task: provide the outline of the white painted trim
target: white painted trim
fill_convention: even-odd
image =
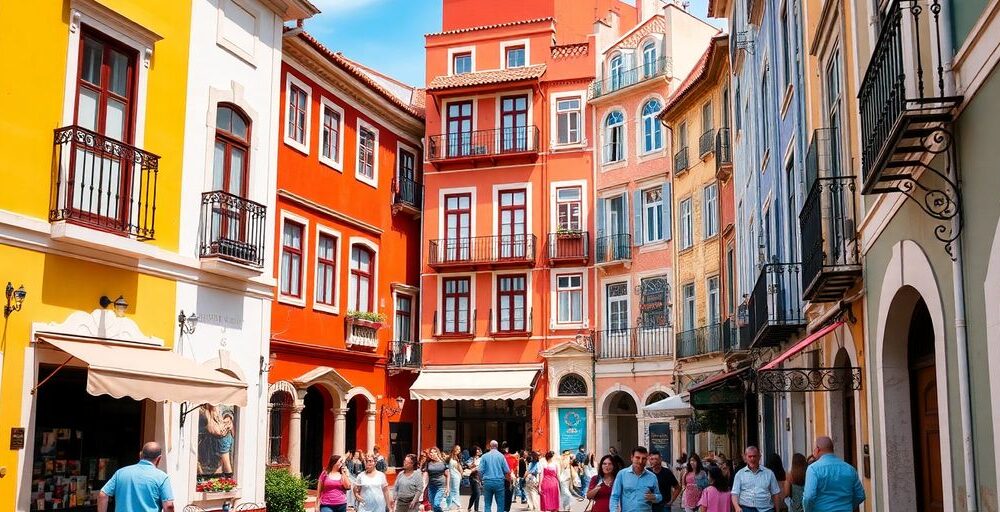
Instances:
[[[571,91],[562,91],[549,94],[550,114],[550,125],[552,128],[552,136],[550,142],[550,148],[555,149],[583,148],[587,146],[588,140],[586,136],[587,100],[587,94],[585,90],[575,90]],[[580,102],[580,107],[579,111],[580,115],[579,130],[579,142],[568,143],[562,144],[558,142],[558,101],[565,99],[572,99],[579,98]]]
[[[351,259],[351,253],[355,245],[363,246],[373,252],[373,260],[371,263],[373,270],[373,281],[371,284],[371,296],[372,300],[371,307],[371,311],[376,313],[380,311],[379,294],[379,272],[380,268],[379,249],[379,245],[371,239],[358,236],[349,236],[348,255],[348,270],[347,275],[349,280],[351,277],[350,269]],[[348,299],[348,308],[350,303],[350,296]]]
[[[588,182],[584,179],[578,180],[554,181],[550,183],[549,196],[550,211],[549,226],[549,232],[556,232],[558,226],[557,195],[557,190],[563,188],[580,187],[581,191],[581,227],[582,231],[588,232],[590,224],[588,215],[589,209],[588,199],[590,195],[588,192]]]
[[[503,191],[525,189],[525,224],[526,234],[529,238],[533,233],[533,226],[534,222],[533,211],[532,186],[532,182],[520,182],[514,183],[493,184],[492,189],[492,195],[491,199],[492,207],[492,223],[491,232],[493,236],[499,236],[499,194]]]
[[[356,149],[355,178],[359,181],[375,188],[378,188],[380,154],[380,132],[377,127],[358,116],[356,126]],[[360,173],[361,165],[360,161],[361,155],[361,132],[362,128],[366,128],[374,133],[375,137],[373,152],[373,176],[370,178]]]
[[[442,100],[440,134],[442,137],[447,136],[448,122],[448,106],[453,103],[472,101],[472,126],[471,130],[474,132],[478,130],[478,120],[479,98],[478,96],[464,96],[462,97],[450,98],[446,100]],[[500,123],[497,118],[497,123]]]
[[[320,103],[321,109],[319,119],[319,132],[318,161],[330,167],[339,172],[343,172],[343,162],[345,150],[344,143],[344,133],[346,126],[346,116],[343,108],[332,101],[324,95],[320,94]],[[338,158],[335,159],[324,156],[322,147],[326,108],[329,108],[339,114],[338,141],[337,140],[338,148],[337,154]]]
[[[627,165],[629,157],[628,130],[629,119],[625,110],[619,106],[616,106],[608,109],[602,117],[599,126],[600,134],[598,138],[600,146],[596,149],[599,153],[598,158],[603,171],[618,165]],[[621,144],[623,145],[622,152],[622,159],[614,161],[605,161],[606,154],[604,149],[607,143],[606,139],[608,134],[607,118],[614,112],[619,112],[623,115]]]
[[[402,139],[397,139],[396,152],[396,156],[394,160],[394,166],[393,175],[398,179],[400,178],[399,171],[400,170],[399,161],[401,152],[405,151],[413,155],[414,163],[414,180],[418,182],[417,177],[421,170],[420,168],[419,153],[414,147],[406,143]]]
[[[550,270],[550,297],[549,301],[552,305],[551,317],[548,322],[550,330],[580,329],[589,327],[589,296],[590,298],[589,273],[587,267],[573,267],[571,268],[554,268]],[[582,298],[581,305],[582,309],[581,316],[582,322],[574,322],[560,323],[558,320],[558,278],[565,275],[572,275],[578,273],[581,277],[581,288]]]
[[[631,327],[633,308],[632,295],[632,274],[624,275],[609,276],[600,280],[599,285],[597,302],[600,307],[596,315],[599,319],[594,322],[604,330],[608,329],[608,320],[607,315],[608,310],[607,303],[607,285],[625,282],[628,292],[626,295],[627,307],[627,324]]]
[[[438,208],[438,239],[446,239],[445,212],[446,208],[445,197],[449,195],[466,194],[470,194],[470,237],[475,237],[477,232],[477,213],[478,207],[476,187],[462,187],[458,188],[445,188],[439,189]]]
[[[277,277],[278,283],[276,289],[278,302],[301,307],[305,307],[309,293],[307,263],[309,259],[309,244],[310,220],[286,210],[281,210],[279,214],[280,223],[276,237],[278,252],[278,268]],[[281,290],[281,269],[283,257],[283,229],[287,220],[303,225],[302,242],[302,258],[300,268],[300,297],[283,294]]]
[[[470,73],[474,73],[477,69],[476,62],[476,46],[468,46],[449,48],[447,51],[447,73],[450,77],[454,75],[453,63],[455,54],[470,53],[471,55],[471,68]]]
[[[283,140],[285,144],[292,148],[297,150],[305,155],[309,155],[311,131],[312,88],[300,79],[290,72],[286,72],[285,89],[285,101],[282,107],[284,110],[283,114],[278,117],[283,120]],[[306,93],[306,115],[304,132],[305,138],[304,143],[300,143],[292,137],[289,131],[289,121],[288,116],[291,97],[290,93],[292,85],[294,85]]]
[[[477,275],[474,273],[450,273],[448,274],[437,274],[436,299],[436,310],[439,314],[436,315],[436,323],[432,335],[444,334],[443,327],[444,310],[443,295],[443,283],[444,279],[461,278],[465,277],[469,279],[469,329],[469,333],[454,333],[457,334],[468,334],[473,337],[476,331],[475,320],[476,315],[474,314],[477,308],[476,287]]]
[[[525,53],[525,60],[524,65],[519,67],[526,67],[531,65],[530,52],[530,39],[526,38],[522,39],[503,41],[500,42],[500,69],[507,69],[506,54],[507,47],[523,46]]]
[[[401,296],[409,297],[411,301],[410,318],[410,328],[411,340],[407,340],[414,343],[419,341],[418,331],[419,325],[419,298],[417,293],[407,291],[403,291],[397,288],[391,289],[392,311],[392,334],[391,339],[394,341],[399,341],[398,337],[399,327],[396,322],[397,312],[397,299]]]
[[[645,96],[638,102],[635,114],[637,128],[635,137],[636,149],[636,155],[642,157],[666,152],[668,131],[662,125],[656,114],[652,116],[653,122],[660,127],[660,147],[647,151],[645,150],[644,141],[645,134],[644,127],[645,118],[642,113],[644,107],[647,102],[654,99],[659,102],[660,108],[660,112],[662,112],[665,101],[660,94],[652,93]]]
[[[316,251],[313,259],[314,281],[318,273],[318,246],[319,238],[321,234],[335,237],[336,243],[334,248],[335,254],[335,265],[333,299],[333,306],[321,303],[315,298],[315,289],[317,288],[314,282],[313,309],[315,310],[335,314],[339,314],[340,305],[341,275],[343,275],[342,257],[343,249],[343,238],[341,232],[337,230],[317,222],[316,226],[315,243]]]

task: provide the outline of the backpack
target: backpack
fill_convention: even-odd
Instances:
[[[384,457],[380,456],[379,457],[375,463],[375,468],[376,470],[381,472],[385,472],[387,468],[386,463]]]

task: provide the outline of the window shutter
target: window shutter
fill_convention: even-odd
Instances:
[[[605,236],[605,218],[606,200],[602,198],[598,198],[597,201],[596,229],[597,233],[596,236],[599,238]]]
[[[662,222],[663,228],[664,240],[668,241],[671,240],[672,226],[672,207],[671,186],[671,182],[667,182],[662,185],[662,202],[663,206],[662,210],[663,216]]]
[[[633,244],[640,247],[643,243],[643,215],[642,190],[637,190],[633,192],[633,223],[634,221],[633,230]]]

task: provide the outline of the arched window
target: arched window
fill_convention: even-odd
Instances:
[[[604,161],[606,163],[618,162],[624,160],[624,115],[619,111],[614,111],[608,115],[605,122]]]
[[[213,189],[241,197],[246,197],[247,179],[249,164],[249,151],[250,121],[238,108],[230,104],[223,103],[217,106],[216,129],[213,169]]]
[[[649,395],[649,396],[646,400],[646,405],[650,405],[660,401],[664,399],[668,398],[667,393],[661,391],[657,391]]]
[[[644,77],[651,77],[655,75],[657,71],[657,55],[655,43],[653,41],[649,41],[642,47]]]
[[[368,312],[374,311],[372,300],[374,289],[374,255],[372,251],[363,245],[356,244],[352,246],[351,253],[349,288],[349,310]]]
[[[583,378],[576,374],[568,374],[561,378],[558,385],[558,396],[565,397],[587,396],[587,386]]]
[[[621,55],[616,55],[609,61],[609,72],[611,80],[611,86],[609,92],[616,90],[623,86],[624,82],[624,62]]]
[[[269,430],[268,459],[268,464],[281,464],[288,463],[288,459],[282,452],[282,438],[284,430],[284,424],[288,413],[294,405],[292,396],[287,391],[278,391],[271,396],[269,403],[269,420],[270,426]]]
[[[643,105],[642,112],[642,119],[644,152],[650,152],[662,149],[662,131],[661,124],[657,116],[661,109],[661,105],[659,101],[655,99],[651,99]]]

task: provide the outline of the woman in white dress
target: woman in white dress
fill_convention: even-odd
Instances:
[[[356,512],[386,512],[388,503],[390,503],[389,488],[385,474],[375,469],[375,459],[370,453],[364,456],[364,471],[357,476],[353,488],[356,501],[355,508]]]
[[[569,512],[573,497],[571,493],[570,488],[572,477],[572,473],[570,467],[570,454],[566,454],[556,458],[557,464],[559,484],[560,506],[559,510],[563,512]]]

